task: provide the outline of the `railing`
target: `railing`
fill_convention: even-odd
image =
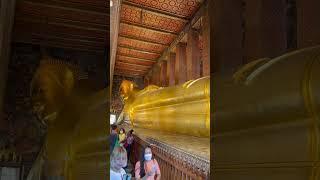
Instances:
[[[152,149],[152,151],[159,164],[161,171],[161,179],[172,180],[186,180],[188,179],[205,180],[209,179],[210,169],[210,161],[203,158],[189,153],[177,148],[168,145],[160,141],[150,138],[143,140],[136,136],[135,137],[135,142],[133,148],[133,153],[131,153],[132,156],[130,157],[131,161],[135,163],[140,160],[141,155],[143,146],[149,145]]]

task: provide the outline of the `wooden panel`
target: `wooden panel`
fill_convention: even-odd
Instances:
[[[119,47],[118,50],[118,54],[121,55],[125,55],[138,58],[146,59],[151,60],[155,60],[161,56],[159,54],[143,52],[144,51],[139,51],[131,49]]]
[[[38,18],[42,17],[49,18],[49,17],[54,18],[58,18],[71,20],[83,22],[87,22],[105,25],[109,22],[109,17],[104,15],[100,14],[89,13],[85,11],[75,10],[71,8],[68,8],[56,6],[48,6],[44,4],[30,2],[24,1],[20,1],[22,2],[17,3],[17,8],[16,10],[18,14],[27,15],[33,15],[38,16]]]
[[[109,29],[109,24],[99,24],[81,21],[77,21],[66,19],[51,17],[40,16],[40,17],[35,15],[31,15],[19,14],[18,12],[15,16],[15,21],[24,22],[35,22],[47,24],[56,24],[71,27],[71,26],[80,28],[84,29],[88,29],[98,31],[105,32],[109,32],[110,28]]]
[[[109,9],[109,4],[104,1],[93,1],[71,0],[67,1],[57,0],[21,0],[17,2],[14,31],[14,42],[19,42],[35,44],[51,47],[55,47],[69,49],[84,51],[90,51],[99,53],[103,53],[108,45],[109,39],[109,20],[110,16],[108,15]]]
[[[136,38],[141,40],[148,41],[156,43],[160,43],[163,44],[168,45],[173,41],[176,36],[171,34],[165,33],[160,32],[152,30],[148,30],[147,28],[144,28],[136,26],[129,26],[131,25],[121,23],[120,26],[120,30],[119,35]]]
[[[98,31],[90,29],[80,28],[82,27],[69,26],[62,24],[47,24],[39,22],[27,22],[19,20],[15,22],[14,30],[15,34],[24,33],[24,32],[28,33],[28,32],[40,34],[44,34],[60,36],[64,36],[77,37],[80,39],[86,39],[90,40],[95,39],[99,41],[105,40],[106,36],[107,33],[102,31]]]
[[[74,4],[81,5],[82,5],[94,7],[103,7],[107,9],[108,5],[109,7],[109,2],[108,2],[104,0],[27,0],[30,1],[35,1],[45,3],[50,3],[48,2],[52,3],[54,2],[60,4],[66,3],[76,5]]]
[[[157,62],[155,61],[143,60],[136,58],[134,58],[123,56],[118,55],[117,58],[117,60],[115,61],[129,63],[140,65],[149,65],[149,66],[154,64],[155,63]]]
[[[98,49],[103,50],[104,48],[105,43],[104,42],[100,42],[83,40],[76,39],[70,38],[64,38],[53,36],[38,34],[24,34],[20,33],[22,34],[18,34],[13,37],[15,41],[32,41],[42,41],[55,42],[59,42],[69,44],[81,45],[86,47],[90,47],[94,49]]]
[[[57,37],[48,37],[50,36],[43,37],[40,35],[35,35],[37,34],[25,36],[22,33],[21,35],[17,35],[13,37],[13,41],[16,42],[33,44],[45,46],[49,47],[53,47],[69,49],[84,51],[91,51],[99,53],[103,53],[105,49],[104,46],[98,45],[94,42],[88,42],[84,41],[84,42],[78,40],[70,39],[65,39]]]
[[[33,2],[44,3],[48,5],[55,5],[63,7],[73,8],[81,10],[90,11],[88,12],[103,13],[109,15],[110,11],[109,5],[107,1],[101,0],[86,1],[68,0],[69,1],[63,0],[28,0],[26,1]]]
[[[160,53],[167,47],[165,46],[160,44],[150,43],[142,41],[132,39],[123,37],[119,37],[118,42],[119,45],[121,46],[125,46],[140,50],[151,52]]]
[[[109,2],[104,0],[67,0],[70,2],[82,4],[95,6],[100,7],[107,7],[109,6]],[[65,0],[61,0],[59,1],[63,1]]]

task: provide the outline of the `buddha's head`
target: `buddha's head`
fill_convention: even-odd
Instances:
[[[31,96],[34,109],[34,112],[38,115],[41,120],[43,120],[47,117],[59,111],[60,107],[65,103],[73,90],[75,81],[76,78],[72,69],[62,63],[44,60],[40,65],[37,70],[32,81],[31,86]]]
[[[120,95],[123,100],[127,100],[128,98],[134,91],[137,87],[137,86],[134,82],[126,80],[123,80],[120,86],[119,92],[120,90]]]

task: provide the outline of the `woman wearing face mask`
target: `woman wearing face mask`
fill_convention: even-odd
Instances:
[[[161,176],[160,169],[157,160],[152,157],[152,155],[151,146],[150,148],[149,146],[145,148],[142,154],[141,160],[136,163],[135,168],[135,178],[138,180],[160,180]]]
[[[125,169],[124,171],[123,167],[127,166],[127,154],[125,148],[121,146],[116,146],[111,154],[110,159],[110,180],[123,180],[123,178],[126,174]]]
[[[126,140],[126,136],[124,128],[121,128],[119,134],[119,140],[120,144],[124,145],[122,144],[124,144]]]

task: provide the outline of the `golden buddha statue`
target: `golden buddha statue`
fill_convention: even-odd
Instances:
[[[129,119],[134,127],[138,127],[165,131],[175,133],[203,137],[210,137],[210,77],[204,77],[199,79],[189,81],[183,84],[170,87],[160,87],[153,85],[148,86],[142,90],[137,89],[137,85],[130,81],[124,80],[120,86],[120,94],[125,104],[123,111],[119,117],[117,123],[121,123],[125,119]]]
[[[28,176],[28,180],[38,179],[41,175],[42,167],[46,167],[46,176],[53,178],[62,178],[70,180],[74,179],[79,180],[89,178],[84,176],[82,172],[84,172],[93,179],[103,179],[106,175],[106,162],[107,148],[105,148],[106,142],[107,123],[105,123],[105,118],[108,114],[105,110],[106,105],[103,105],[109,100],[109,88],[96,92],[81,84],[87,84],[85,80],[80,80],[78,67],[50,57],[45,57],[41,62],[34,76],[31,86],[31,95],[36,111],[41,119],[48,127],[46,139],[38,158]],[[90,154],[97,153],[97,155],[90,156]],[[103,172],[105,173],[97,173],[97,171]],[[87,167],[82,170],[81,167]]]

